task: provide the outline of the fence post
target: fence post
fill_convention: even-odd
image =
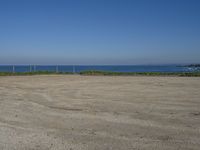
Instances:
[[[32,72],[32,66],[30,64],[30,72]]]
[[[14,74],[15,72],[15,66],[13,64],[13,70],[12,70]]]
[[[75,74],[76,73],[74,64],[73,66],[73,74]]]

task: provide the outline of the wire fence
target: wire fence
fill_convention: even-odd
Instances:
[[[98,65],[94,66],[76,65],[0,65],[0,72],[11,72],[16,73],[35,72],[42,72],[47,71],[47,72],[66,73],[79,73],[83,71],[89,71],[93,70],[98,71],[102,71],[121,72],[198,72],[200,71],[200,67],[188,67],[168,66],[133,66],[129,65],[125,66],[121,65],[102,65],[104,66]]]
[[[77,73],[76,68],[76,66],[72,65],[74,66],[63,66],[59,65],[49,66],[33,65],[20,66],[16,65],[11,65],[7,66],[0,66],[0,72],[10,72],[14,73],[27,72],[44,72],[42,71],[55,72],[57,73],[64,72]]]

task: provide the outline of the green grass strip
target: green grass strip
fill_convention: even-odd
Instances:
[[[169,73],[151,72],[117,72],[101,71],[91,70],[89,71],[83,71],[79,73],[75,73],[77,74],[84,75],[103,76],[170,76],[193,77],[200,77],[200,72],[192,72],[174,73]],[[14,73],[10,72],[0,72],[0,76],[20,76],[37,75],[52,75],[61,74],[65,75],[70,74],[74,74],[70,72],[57,72],[59,73],[48,71],[38,71],[36,72],[23,72],[19,73],[19,72]]]
[[[82,75],[103,75],[108,76],[106,75],[110,76],[108,75],[113,76],[140,76],[138,75],[143,76],[184,76],[191,77],[189,76],[194,77],[200,77],[200,72],[192,72],[176,73],[168,73],[152,72],[112,72],[102,71],[98,71],[92,70],[94,71],[84,71],[79,73]]]

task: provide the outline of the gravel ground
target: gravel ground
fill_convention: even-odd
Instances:
[[[108,76],[91,76],[69,75],[47,75],[42,76],[20,76],[0,77],[0,150],[200,150],[200,78],[196,77],[144,77],[140,76],[136,77]]]

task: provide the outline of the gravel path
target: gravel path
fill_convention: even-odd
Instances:
[[[3,150],[200,150],[200,78],[196,77],[149,77],[93,76],[67,75],[51,75],[47,76],[24,76],[0,77],[0,149]]]

